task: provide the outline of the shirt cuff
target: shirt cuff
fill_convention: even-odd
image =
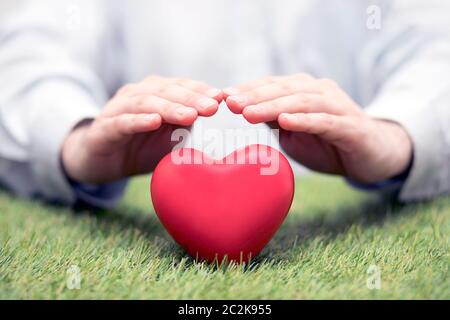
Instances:
[[[442,119],[445,119],[445,109],[449,107],[442,104],[449,100],[440,94],[436,94],[427,101],[415,101],[413,96],[408,98],[403,95],[391,95],[385,94],[377,99],[365,110],[369,115],[375,118],[388,120],[396,122],[403,126],[412,139],[414,151],[414,161],[412,164],[409,175],[401,186],[398,195],[399,199],[406,202],[431,199],[442,193],[441,189],[446,185],[442,181],[449,174],[445,172],[445,157],[443,153],[445,149],[443,145],[442,133],[443,127],[441,124]],[[414,108],[404,108],[408,106],[417,106]]]
[[[87,91],[74,85],[59,81],[48,81],[29,91],[28,99],[30,113],[27,117],[31,134],[29,143],[30,151],[30,160],[32,172],[39,187],[39,196],[50,201],[70,205],[75,203],[77,195],[65,175],[60,164],[60,150],[66,136],[82,119],[95,118],[99,112],[98,106],[100,102],[96,101]]]
[[[109,184],[105,185],[101,185],[83,184],[73,181],[69,180],[70,183],[75,193],[76,197],[75,205],[86,205],[95,207],[100,208],[111,208],[116,205],[118,201],[122,198],[128,183],[128,180],[123,180],[119,181]]]
[[[414,158],[412,158],[406,170],[398,175],[389,179],[379,182],[366,184],[357,182],[349,178],[346,178],[346,181],[352,186],[356,188],[364,191],[373,192],[380,192],[386,194],[395,194],[399,192],[402,188],[404,184],[407,180],[409,176],[412,166],[414,162]]]

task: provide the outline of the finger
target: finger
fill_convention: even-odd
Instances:
[[[197,111],[193,108],[187,107],[181,104],[169,101],[165,99],[152,95],[145,95],[143,96],[128,97],[124,96],[118,97],[112,100],[108,105],[104,113],[104,117],[111,117],[123,114],[135,114],[148,113],[146,114],[156,113],[160,115],[164,122],[177,125],[187,126],[192,125],[198,115]]]
[[[163,86],[172,85],[179,85],[198,93],[202,94],[208,97],[215,99],[220,103],[223,99],[223,95],[222,90],[213,87],[204,82],[189,79],[181,78],[165,78],[158,76],[151,76],[146,78],[143,82],[144,84],[157,85],[165,85]]]
[[[206,116],[210,116],[216,113],[218,108],[218,101],[203,94],[201,94],[186,88],[179,85],[167,85],[169,86],[164,86],[158,89],[154,94],[159,97],[182,105],[196,109],[199,115]]]
[[[223,91],[213,87],[204,82],[183,78],[162,78],[157,76],[153,76],[148,78],[143,82],[155,82],[160,83],[166,85],[178,85],[190,90],[206,96],[207,97],[214,99],[219,103],[223,101]]]
[[[287,76],[269,76],[251,81],[246,83],[224,89],[224,99],[226,99],[230,96],[237,95],[243,92],[252,90],[258,87],[264,86],[270,84],[282,81],[310,81],[315,79],[310,74],[303,73],[296,74]]]
[[[234,96],[246,91],[248,91],[257,87],[263,86],[278,81],[282,77],[272,76],[268,76],[266,77],[261,78],[242,84],[241,84],[223,89],[224,97],[224,99],[226,99],[230,96]]]
[[[147,95],[155,95],[161,98],[196,109],[199,114],[203,116],[210,116],[216,113],[218,108],[218,102],[217,100],[183,87],[174,83],[168,84],[168,80],[166,79],[162,82],[155,83],[157,82],[144,81],[138,84],[132,84],[126,86],[120,90],[121,97],[125,96],[131,98]]]
[[[211,86],[206,83],[189,79],[179,79],[175,81],[175,83],[190,90],[206,96],[215,99],[218,103],[222,102],[223,98],[223,92],[220,90]]]
[[[284,113],[278,117],[278,122],[281,128],[290,131],[298,132],[320,136],[320,137],[333,144],[345,141],[350,141],[352,136],[356,136],[358,129],[358,125],[350,120],[349,117],[333,115],[325,113],[311,113],[307,114],[303,113],[292,114]]]
[[[313,93],[318,94],[323,93],[322,87],[317,84],[316,81],[308,81],[288,80],[269,84],[264,86],[258,87],[235,96],[231,96],[227,98],[226,102],[231,111],[235,113],[241,113],[245,107],[256,104],[299,93]]]
[[[340,114],[339,109],[332,103],[326,100],[323,95],[310,93],[301,93],[283,97],[270,101],[246,107],[242,112],[247,121],[251,123],[257,123],[275,121],[281,113],[321,113]]]
[[[116,145],[127,142],[131,136],[135,134],[148,132],[156,130],[161,126],[162,120],[158,114],[122,114],[115,117],[101,119],[95,123],[94,129],[92,133],[91,139],[96,139],[96,142],[99,147],[105,150],[109,148],[113,145]]]
[[[145,112],[146,113],[158,113],[162,118],[164,122],[177,125],[188,126],[192,125],[198,116],[198,112],[193,108],[187,107],[184,105],[177,103],[155,96],[150,95],[144,98],[141,103],[137,104],[135,113]]]

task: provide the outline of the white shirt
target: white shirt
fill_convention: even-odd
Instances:
[[[35,196],[70,204],[80,197],[94,204],[104,206],[112,205],[120,198],[124,186],[122,182],[109,186],[92,186],[82,192],[68,182],[59,164],[59,150],[66,135],[79,120],[95,117],[111,95],[123,84],[139,81],[151,74],[200,80],[221,88],[248,81],[269,74],[285,75],[303,72],[334,79],[371,115],[399,122],[407,129],[414,142],[414,165],[400,192],[400,199],[404,201],[426,199],[450,192],[450,2],[409,0],[382,1],[342,0],[305,1],[273,0],[214,1],[202,0],[183,1],[179,0],[87,0],[69,1],[53,0],[33,1],[29,0],[20,5],[0,27],[0,184],[22,196]],[[203,127],[239,128],[249,124],[222,106],[217,116],[199,121]]]

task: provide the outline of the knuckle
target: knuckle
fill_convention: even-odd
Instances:
[[[196,94],[182,87],[174,87],[170,90],[175,96],[175,92],[177,97],[181,102],[186,103],[191,103],[195,102],[196,96],[197,98]]]
[[[302,93],[299,93],[295,95],[295,99],[297,103],[297,104],[302,105],[310,105],[312,102],[312,98],[309,96]]]
[[[290,92],[294,89],[293,85],[291,81],[286,81],[277,84],[277,89],[285,93]]]
[[[129,104],[126,109],[127,111],[132,113],[136,113],[142,110],[146,110],[147,109],[155,103],[154,98],[154,96],[150,95],[144,95],[142,96],[137,96],[130,100]]]
[[[172,89],[171,86],[163,85],[161,85],[156,87],[155,92],[158,95],[163,95],[170,94]]]
[[[126,112],[134,108],[139,103],[135,102],[141,97],[138,96],[134,97],[123,97],[117,100],[113,108],[111,108],[111,112],[114,113]]]
[[[140,106],[146,104],[148,97],[143,95],[141,96],[136,96],[130,99],[126,102],[126,108],[129,109]]]
[[[261,99],[263,93],[261,89],[255,89],[250,91],[244,94],[249,97],[251,100],[258,101]]]

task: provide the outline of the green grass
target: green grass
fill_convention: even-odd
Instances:
[[[384,204],[374,197],[351,190],[341,180],[322,176],[314,176],[297,180],[295,200],[289,216],[276,236],[253,263],[246,267],[233,265],[216,267],[193,261],[168,237],[152,210],[148,194],[148,177],[134,180],[125,199],[116,210],[98,213],[86,211],[75,213],[67,209],[14,198],[8,194],[0,193],[0,298],[65,299],[77,298],[124,299],[199,299],[203,298],[246,299],[254,298],[283,299],[323,298],[340,299],[404,299],[429,298],[450,299],[449,265],[450,197],[428,203],[404,206]],[[366,285],[367,270],[370,265],[375,265],[381,270],[381,290],[369,290]],[[76,264],[81,270],[81,290],[69,290],[66,285],[67,269]]]

